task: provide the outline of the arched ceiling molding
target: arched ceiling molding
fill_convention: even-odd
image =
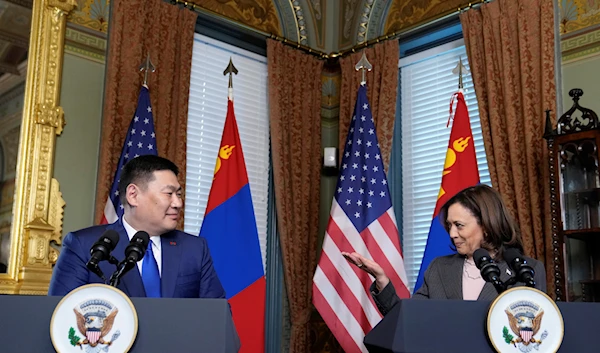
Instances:
[[[357,32],[356,37],[355,44],[361,44],[365,42],[367,38],[367,35],[369,23],[369,19],[372,14],[372,8],[376,0],[363,0],[361,5],[357,14],[358,23],[356,27],[357,27]]]
[[[307,0],[287,0],[291,3],[297,23],[298,43],[317,49],[318,47],[317,31],[314,19],[312,15],[313,11],[313,8]]]
[[[294,42],[300,43],[300,37],[299,28],[295,12],[291,0],[273,0],[274,5],[277,10],[280,21],[281,32],[283,37],[288,39]]]
[[[394,0],[375,0],[371,8],[371,15],[369,16],[369,20],[367,28],[367,41],[377,38],[386,34],[385,31],[386,18],[388,17],[388,13],[391,6]]]

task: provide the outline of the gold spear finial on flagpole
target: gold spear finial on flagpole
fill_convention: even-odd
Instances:
[[[150,59],[150,54],[148,53],[146,58],[139,67],[139,71],[144,71],[144,74],[143,85],[147,87],[148,71],[155,72],[156,70],[155,66],[152,63]]]
[[[362,76],[361,85],[365,85],[366,83],[366,70],[371,72],[372,68],[372,64],[368,61],[366,56],[365,51],[363,51],[362,56],[358,63],[355,66],[355,71],[362,70]]]
[[[238,74],[238,71],[234,65],[232,61],[232,59],[230,56],[230,60],[228,65],[225,70],[224,69],[223,75],[225,75],[229,74],[229,82],[228,87],[229,95],[229,99],[233,100],[233,91],[232,78],[233,74]]]
[[[463,65],[462,61],[462,57],[459,57],[459,62],[458,62],[456,67],[452,70],[452,73],[459,76],[458,90],[462,90],[463,88],[463,74],[468,73],[468,69]]]

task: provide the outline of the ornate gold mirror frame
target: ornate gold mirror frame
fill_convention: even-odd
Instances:
[[[58,257],[58,251],[51,244],[60,245],[61,239],[63,208],[65,204],[60,192],[58,181],[53,178],[53,169],[56,137],[60,135],[65,124],[63,110],[59,105],[60,99],[66,18],[69,13],[76,5],[76,0],[33,0],[32,19],[24,100],[23,118],[21,127],[16,176],[15,194],[11,232],[11,250],[7,273],[0,275],[0,294],[46,294],[52,273],[52,267]]]

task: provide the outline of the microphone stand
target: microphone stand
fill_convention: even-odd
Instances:
[[[106,285],[106,278],[103,273],[98,264],[98,263],[93,264],[93,266],[89,261],[86,265],[87,268],[94,273],[100,277]],[[115,267],[118,263],[118,260],[113,256],[112,255],[106,260],[110,263],[115,265]]]
[[[117,269],[111,276],[110,278],[109,285],[115,287],[117,287],[120,281],[120,278],[127,272],[136,265],[136,263],[131,261],[131,260],[124,259],[121,263],[118,264]]]
[[[117,272],[119,269],[119,262],[115,257],[111,255],[107,261],[112,264],[117,268]],[[112,283],[114,274],[114,272],[110,279],[110,285],[113,286],[113,285]],[[106,279],[103,275],[102,278],[105,284],[106,284]],[[115,284],[114,287],[116,287],[116,285]]]
[[[499,278],[495,277],[495,278],[491,280],[491,282],[495,288],[498,294],[500,294],[507,289],[507,284],[502,282]]]
[[[504,289],[505,291],[508,287],[509,286],[515,284],[517,281],[516,277],[510,277],[510,279],[505,282],[504,285],[505,288]]]
[[[118,266],[118,261],[115,257],[111,255],[109,259],[108,258],[108,262],[115,265],[116,266]]]

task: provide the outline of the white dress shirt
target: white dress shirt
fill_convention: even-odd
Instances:
[[[152,244],[152,250],[153,254],[158,266],[159,274],[160,275],[162,274],[162,270],[161,241],[161,236],[150,236],[150,240]],[[122,217],[123,224],[128,236],[130,241],[137,232],[132,226],[128,224],[124,217]],[[137,265],[141,276],[142,273],[142,263],[143,259],[139,261],[138,260]]]

